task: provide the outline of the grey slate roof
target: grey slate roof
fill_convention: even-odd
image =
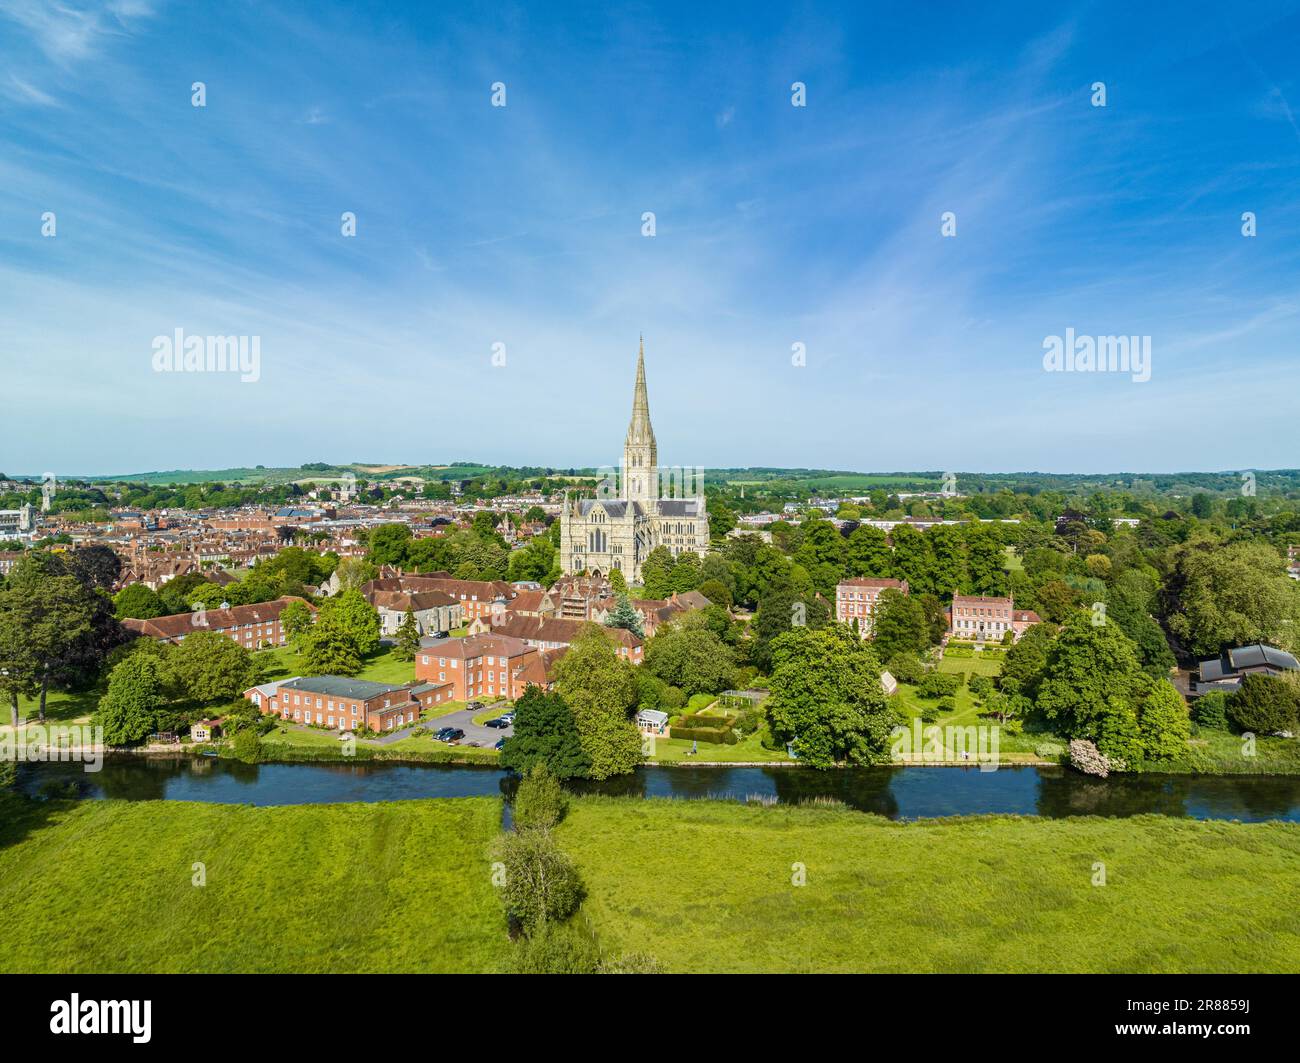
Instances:
[[[408,688],[401,686],[339,676],[318,676],[290,680],[281,684],[281,689],[297,690],[334,697],[358,698],[364,700],[387,693],[398,692],[406,692]]]

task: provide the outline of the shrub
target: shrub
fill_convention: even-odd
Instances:
[[[925,673],[924,666],[919,657],[913,654],[895,654],[886,665],[886,669],[897,681],[914,685],[919,684]]]
[[[983,675],[973,675],[969,681],[969,688],[972,694],[978,697],[983,698],[992,692],[993,686],[992,680],[988,677]]]
[[[246,763],[257,763],[262,757],[262,745],[261,740],[256,730],[250,727],[245,727],[237,732],[231,744],[231,749],[235,758]]]
[[[942,697],[937,704],[937,709],[941,712],[953,712],[956,708],[956,703],[954,697]]]
[[[962,685],[962,677],[937,671],[925,674],[917,686],[917,692],[921,697],[935,699],[955,695]]]
[[[936,722],[940,714],[940,709],[937,703],[923,704],[920,711],[920,719],[927,724],[931,724]]]
[[[578,871],[570,858],[558,848],[548,831],[537,830],[507,833],[498,840],[496,851],[497,858],[504,866],[504,879],[501,889],[501,898],[507,912],[516,919],[531,937],[550,924],[564,921],[576,911],[584,896],[584,889]]]
[[[1069,762],[1071,766],[1084,773],[1101,777],[1107,777],[1110,771],[1110,763],[1091,741],[1075,739],[1070,742],[1069,749]]]
[[[668,686],[660,693],[660,708],[666,711],[682,708],[686,703],[686,696],[680,688]]]
[[[1240,730],[1263,734],[1282,732],[1295,732],[1297,728],[1298,707],[1295,693],[1291,685],[1280,679],[1268,675],[1252,674],[1246,676],[1228,701],[1227,715]]]
[[[763,723],[763,714],[754,710],[747,710],[737,717],[735,723],[735,729],[743,736],[748,736],[756,732]]]
[[[716,744],[736,744],[738,740],[734,730],[729,727],[725,730],[710,728],[672,726],[670,730],[670,738]]]
[[[511,956],[509,971],[518,974],[594,974],[600,968],[600,956],[598,944],[589,927],[576,919],[568,924],[545,924],[536,933],[517,941]]]
[[[513,822],[516,830],[550,830],[562,820],[568,809],[568,798],[557,779],[551,774],[544,761],[538,760],[527,775],[520,781],[513,800]]]
[[[1224,691],[1211,691],[1197,699],[1193,704],[1193,717],[1199,728],[1214,731],[1228,731],[1229,727],[1227,714],[1228,696]]]

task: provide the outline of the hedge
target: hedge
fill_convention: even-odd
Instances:
[[[715,744],[736,744],[738,740],[734,730],[730,729],[723,730],[708,728],[686,728],[674,726],[670,728],[670,738],[690,741],[696,741]]]

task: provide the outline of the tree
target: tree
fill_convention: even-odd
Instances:
[[[380,644],[380,623],[377,611],[370,605],[359,591],[348,590],[324,601],[318,611],[313,637],[324,628],[335,630],[350,641],[357,656],[364,658],[377,651]]]
[[[826,596],[832,595],[844,572],[845,540],[830,520],[810,519],[802,523],[800,543],[794,554],[794,560],[806,570],[815,589]]]
[[[296,599],[286,605],[280,615],[281,630],[289,644],[297,646],[302,636],[311,628],[314,619],[312,611],[305,601]]]
[[[1271,642],[1292,650],[1300,647],[1300,585],[1287,577],[1279,554],[1269,543],[1239,541],[1226,546],[1210,540],[1199,540],[1178,549],[1175,570],[1169,582],[1169,628],[1193,653],[1207,657],[1224,649],[1257,641]]]
[[[609,575],[609,581],[612,589],[618,594],[626,594],[628,589],[627,581],[621,569],[614,568]]]
[[[600,779],[633,771],[641,762],[641,737],[631,719],[637,696],[633,666],[618,657],[613,643],[597,625],[590,624],[585,626],[555,667],[557,689],[573,712],[583,749],[591,762],[590,777]]]
[[[312,674],[356,675],[362,669],[362,660],[353,638],[336,624],[323,624],[317,623],[303,637],[301,650],[307,670]]]
[[[1259,734],[1294,733],[1300,729],[1300,712],[1294,687],[1280,678],[1261,674],[1248,674],[1243,679],[1239,687],[1229,698],[1227,712],[1229,719],[1241,730]]]
[[[872,631],[876,651],[880,659],[886,660],[898,654],[924,652],[930,644],[929,629],[924,611],[920,602],[894,588],[888,588],[881,592],[873,620]]]
[[[339,591],[352,590],[358,590],[367,582],[376,578],[378,574],[376,566],[366,559],[359,557],[348,557],[340,559],[334,574],[338,577]],[[419,540],[420,543],[437,541],[435,540]]]
[[[640,638],[644,638],[644,625],[641,617],[632,605],[626,593],[620,593],[617,597],[616,605],[608,614],[605,621],[606,627],[628,630]]]
[[[400,566],[405,563],[407,549],[412,539],[411,529],[407,524],[382,524],[374,529],[369,534],[367,559],[375,566]]]
[[[710,629],[682,627],[671,623],[658,632],[647,645],[642,667],[669,685],[678,687],[689,696],[699,693],[715,694],[730,687],[734,681],[735,661],[732,651]]]
[[[702,579],[702,563],[700,558],[697,554],[690,552],[684,552],[678,556],[674,565],[670,581],[672,593],[684,593],[697,589]]]
[[[534,538],[526,545],[510,554],[507,566],[507,578],[512,581],[522,581],[545,582],[555,564],[556,550],[545,536],[539,536]]]
[[[393,655],[399,660],[413,662],[420,648],[421,636],[418,624],[413,611],[409,606],[397,631],[396,646]]]
[[[584,896],[581,879],[571,859],[559,849],[549,832],[544,830],[527,830],[507,833],[497,841],[495,856],[504,866],[501,898],[507,912],[519,922],[530,937],[545,930],[549,924],[563,922],[577,910]]]
[[[1037,589],[1036,598],[1045,618],[1055,623],[1063,623],[1078,606],[1078,591],[1062,580],[1048,580]]]
[[[1141,672],[1133,642],[1114,624],[1093,625],[1088,614],[1080,612],[1071,617],[1048,652],[1036,704],[1049,720],[1057,722],[1064,737],[1093,739],[1101,750],[1113,759],[1119,750],[1115,743],[1137,741],[1137,718],[1135,703]],[[1118,760],[1131,759],[1120,754]]]
[[[169,677],[180,698],[203,704],[236,699],[260,680],[260,665],[253,653],[221,634],[200,630],[187,635],[184,640],[172,648],[167,660]]]
[[[156,720],[164,702],[164,680],[158,659],[149,655],[137,654],[126,657],[111,671],[107,692],[98,705],[94,723],[103,728],[105,742],[111,746],[134,745],[156,730]]]
[[[539,763],[544,763],[552,776],[560,779],[590,776],[591,760],[584,750],[573,712],[558,693],[547,693],[530,684],[515,704],[515,722],[512,736],[506,740],[500,756],[501,767],[525,776]]]
[[[110,547],[102,545],[93,545],[79,548],[71,553],[69,563],[73,574],[90,587],[107,590],[112,588],[119,579],[122,567],[121,559]]]
[[[1187,707],[1181,695],[1167,679],[1153,679],[1145,674],[1139,683],[1138,722],[1143,751],[1148,760],[1165,760],[1180,757],[1188,751],[1187,742],[1190,736],[1190,720]]]
[[[892,570],[892,556],[886,534],[883,530],[869,525],[859,525],[847,538],[845,550],[845,574],[851,578],[861,577],[890,578]]]
[[[883,763],[889,759],[888,742],[894,721],[880,683],[880,665],[873,649],[839,624],[819,629],[795,628],[779,636],[773,643],[773,667],[768,704],[769,725],[776,738],[793,744],[802,762],[824,768],[843,761],[861,764]]]
[[[1166,678],[1176,663],[1163,632],[1149,612],[1155,605],[1156,585],[1155,580],[1138,570],[1127,570],[1117,577],[1110,587],[1106,602],[1106,621],[1117,623],[1134,642],[1144,671],[1154,678]]]
[[[721,581],[717,579],[708,579],[700,584],[697,591],[714,604],[729,610],[733,603],[732,595],[728,587]]]
[[[641,575],[645,598],[653,600],[666,599],[672,592],[672,573],[676,560],[667,546],[658,546],[651,551],[641,566]]]
[[[30,696],[39,695],[39,719],[44,722],[49,686],[66,686],[95,674],[112,643],[114,630],[120,635],[120,626],[113,620],[107,602],[75,576],[70,574],[60,556],[38,551],[25,554],[13,568],[0,595],[0,632],[6,639],[0,646],[0,668],[9,672],[9,683]]]
[[[246,726],[237,731],[231,743],[231,751],[237,759],[245,763],[256,763],[262,758],[262,747],[260,737],[255,728]]]
[[[999,678],[999,687],[1005,691],[1014,682],[1016,691],[1021,692],[1031,698],[1035,697],[1046,667],[1049,652],[1058,629],[1051,623],[1041,623],[1029,627],[1020,638],[1008,649]]]
[[[810,590],[796,590],[790,582],[772,587],[761,599],[756,616],[750,626],[755,639],[750,653],[754,664],[763,671],[770,671],[772,663],[771,648],[774,640],[782,634],[798,627],[818,629],[831,623],[829,605]]]
[[[538,760],[518,785],[512,804],[514,830],[550,830],[562,820],[568,809],[568,799],[558,779],[550,773],[544,760]]]

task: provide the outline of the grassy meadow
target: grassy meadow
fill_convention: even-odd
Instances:
[[[577,862],[590,894],[583,908],[608,950],[650,952],[669,972],[1243,972],[1300,970],[1300,925],[1294,917],[1300,879],[1300,825],[1203,822],[1149,816],[1131,819],[987,817],[896,823],[841,809],[591,797],[578,799],[559,830],[560,843]],[[792,885],[796,863],[806,868],[806,885]],[[1106,885],[1092,884],[1102,863]]]
[[[505,924],[490,876],[487,846],[499,830],[501,801],[483,798],[261,808],[168,801],[42,803],[0,799],[0,972],[471,972],[497,970],[508,952]],[[195,862],[206,865],[206,885],[194,886]]]

